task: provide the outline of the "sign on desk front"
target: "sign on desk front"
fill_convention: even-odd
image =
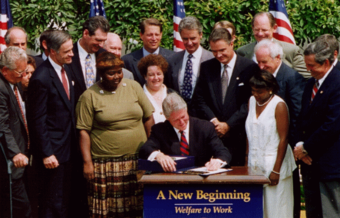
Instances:
[[[160,218],[186,217],[197,218],[211,217],[250,218],[263,218],[263,202],[262,198],[263,190],[262,185],[206,185],[145,185],[144,190],[144,217],[147,218],[161,217]]]

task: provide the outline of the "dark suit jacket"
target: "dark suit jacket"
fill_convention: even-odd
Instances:
[[[305,79],[296,71],[289,67],[284,63],[282,62],[277,74],[276,79],[279,85],[279,90],[276,94],[282,98],[286,103],[288,107],[289,111],[290,120],[289,133],[289,145],[294,146],[294,142],[296,130],[296,124],[301,108],[301,102],[303,91],[305,87]]]
[[[28,156],[28,152],[27,145],[28,139],[22,115],[20,109],[13,91],[10,85],[0,72],[0,132],[3,132],[5,144],[3,144],[7,159],[13,160],[11,159],[17,154],[21,153]],[[20,168],[16,168],[13,164],[12,169],[12,179],[18,179],[22,177],[25,169],[24,167]]]
[[[302,99],[302,107],[298,122],[298,136],[296,142],[300,141],[304,141],[304,147],[312,159],[312,166],[316,167],[321,178],[322,179],[340,179],[340,108],[340,71],[334,67],[320,87],[311,104],[310,103],[312,89],[315,82],[314,78],[309,79],[305,88]]]
[[[138,66],[139,60],[143,58],[143,49],[140,49],[128,54],[127,54],[122,57],[123,62],[124,60],[125,68],[128,70],[132,72],[135,80],[136,81],[141,84],[142,88],[145,83],[145,79],[144,78],[140,73],[137,66]],[[161,55],[167,60],[169,56],[173,54],[174,52],[170,50],[160,47],[159,54]],[[168,84],[166,83],[165,83],[166,85]]]
[[[79,98],[82,94],[87,89],[86,86],[83,71],[82,73],[82,69],[79,57],[79,52],[77,44],[77,42],[76,41],[73,45],[73,51],[74,55],[72,58],[72,63],[68,65],[72,72],[72,82],[74,87],[75,105],[77,104]],[[95,53],[96,57],[101,53],[107,50],[101,48],[98,50],[99,51]],[[100,78],[99,74],[97,72],[96,76],[96,80],[97,82]]]
[[[45,61],[41,58],[43,57],[36,56],[32,56],[34,59],[36,64],[36,68],[37,68]]]
[[[228,147],[233,157],[232,165],[244,165],[245,149],[245,127],[244,127],[248,109],[247,105],[251,92],[249,84],[249,80],[258,68],[257,64],[246,58],[237,55],[235,66],[228,87],[224,105],[222,104],[221,83],[221,64],[216,58],[209,60],[201,64],[201,73],[199,79],[193,98],[193,102],[196,107],[198,117],[209,121],[215,117],[222,122],[226,122],[230,127],[230,131],[226,136],[222,138],[224,145]]]
[[[72,84],[70,69],[66,66],[64,66],[69,81],[70,101],[57,74],[51,64],[49,60],[46,60],[35,72],[31,78],[28,90],[27,111],[28,124],[33,152],[43,158],[55,155],[60,164],[70,160],[71,146],[76,146],[75,141],[75,129],[74,106],[74,90]]]
[[[189,117],[189,155],[195,157],[195,166],[204,166],[210,159],[212,157],[220,159],[229,163],[231,159],[231,156],[229,152],[224,146],[222,142],[218,137],[215,131],[213,124],[209,122],[192,117]],[[159,123],[153,126],[150,137],[145,144],[141,147],[139,155],[142,159],[147,159],[153,151],[159,150],[165,154],[170,155],[181,155],[180,146],[180,142],[177,135],[169,121],[165,121],[164,123]]]

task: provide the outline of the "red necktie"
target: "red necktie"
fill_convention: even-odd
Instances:
[[[62,67],[61,71],[62,83],[64,88],[69,100],[70,100],[70,97],[68,88],[66,76],[65,73],[66,75],[64,68]]]
[[[318,91],[319,84],[317,79],[314,85],[312,90],[311,101],[309,102],[312,102],[315,96]]]
[[[188,156],[189,154],[189,146],[185,136],[184,131],[180,131],[181,135],[180,148],[182,157],[183,156]]]
[[[23,120],[27,134],[28,138],[28,142],[27,146],[29,150],[30,142],[28,128],[25,116],[24,115],[23,111],[19,97],[19,93],[18,92],[17,87],[18,86],[14,85],[14,91],[18,105],[19,105],[20,110]]]

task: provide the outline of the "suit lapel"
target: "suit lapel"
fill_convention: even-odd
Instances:
[[[215,99],[217,102],[218,108],[222,111],[223,106],[222,103],[222,98],[221,75],[221,65],[219,61],[216,58],[214,59],[215,63],[211,65],[211,70],[209,74],[212,76],[210,76],[211,80],[211,87],[214,93]]]
[[[223,102],[227,103],[231,101],[231,99],[235,97],[234,95],[233,97],[234,89],[238,88],[237,87],[239,78],[240,70],[239,71],[240,67],[238,66],[242,64],[240,58],[237,58],[236,56],[236,60],[235,65],[233,70],[232,75],[230,79],[225,98],[225,101]],[[235,53],[234,55],[236,55]],[[226,108],[225,106],[224,108]]]
[[[72,62],[70,65],[74,74],[75,79],[74,77],[76,83],[80,84],[82,90],[86,90],[86,86],[84,76],[81,65],[80,60],[78,48],[77,43],[78,42],[74,43],[73,51],[74,53],[74,57],[72,58]]]
[[[174,68],[172,72],[173,84],[175,90],[179,90],[179,92],[181,91],[179,85],[179,74],[181,70],[183,62],[183,58],[184,58],[185,51],[181,51],[178,55],[176,59],[175,59],[173,64],[174,66]]]
[[[7,83],[9,82],[5,82],[6,86],[6,87],[8,90],[10,97],[12,105],[15,107],[15,110],[23,126],[25,126],[22,114],[20,109],[19,104],[17,100],[13,90],[9,84]],[[19,89],[18,92],[19,94]],[[25,129],[26,131],[26,128]]]
[[[145,81],[145,80],[139,72],[138,67],[138,62],[139,62],[142,57],[143,59],[143,49],[139,49],[141,50],[136,51],[133,56],[133,58],[134,64],[133,62],[134,71],[137,72],[135,76],[139,77],[138,78],[137,80],[135,77],[135,80],[140,81]]]

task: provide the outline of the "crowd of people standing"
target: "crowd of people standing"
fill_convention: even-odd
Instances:
[[[203,27],[196,17],[190,16],[183,18],[178,27],[185,49],[177,53],[161,47],[162,25],[155,17],[146,19],[140,22],[140,35],[144,47],[121,57],[122,42],[118,34],[110,33],[109,21],[101,16],[91,17],[83,23],[82,38],[75,41],[67,31],[57,30],[46,30],[40,36],[41,56],[26,55],[27,35],[22,27],[13,27],[7,31],[5,38],[7,47],[1,55],[0,64],[0,131],[4,136],[2,140],[7,158],[13,161],[13,213],[15,218],[32,217],[143,217],[143,190],[139,182],[138,157],[158,161],[165,171],[176,171],[176,164],[168,155],[195,155],[195,163],[213,170],[226,166],[247,166],[262,173],[269,179],[270,184],[264,186],[264,218],[300,218],[300,183],[298,165],[301,165],[307,217],[340,217],[340,138],[340,66],[338,62],[339,44],[335,36],[328,34],[322,35],[303,50],[298,46],[276,40],[273,35],[277,27],[274,17],[269,13],[263,12],[255,15],[251,24],[255,41],[234,51],[234,42],[237,38],[236,27],[229,21],[217,21],[209,37],[210,52],[199,45],[203,35]],[[5,202],[8,195],[6,178],[1,170],[1,201]],[[0,211],[6,218],[10,208],[1,203]]]

